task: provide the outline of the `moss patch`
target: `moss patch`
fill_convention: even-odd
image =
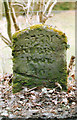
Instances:
[[[67,42],[67,38],[64,33],[55,29],[51,27],[40,24],[41,25],[35,25],[18,32],[13,35],[13,48],[12,52],[13,56],[13,69],[14,73],[13,84],[13,91],[16,92],[20,91],[22,88],[22,86],[32,87],[39,86],[44,86],[48,87],[53,88],[55,84],[55,82],[59,82],[63,87],[63,89],[66,89],[67,76],[66,69],[66,58]]]

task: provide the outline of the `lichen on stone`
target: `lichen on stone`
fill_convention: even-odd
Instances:
[[[44,24],[38,24],[40,25],[36,25],[30,26],[31,27],[18,32],[13,35],[13,48],[12,52],[13,56],[13,69],[14,73],[13,84],[14,92],[18,92],[19,91],[22,89],[22,86],[32,87],[39,86],[44,86],[52,88],[55,86],[55,82],[59,82],[62,85],[63,89],[66,89],[67,77],[67,67],[66,58],[67,42],[67,38],[63,32],[59,31],[54,28],[47,26],[42,25]]]

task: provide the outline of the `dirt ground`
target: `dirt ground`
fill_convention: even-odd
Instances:
[[[71,56],[74,55],[75,55],[75,11],[73,10],[71,11],[63,11],[55,12],[53,13],[53,17],[48,19],[45,24],[48,25],[52,25],[54,26],[65,33],[66,34],[68,39],[68,43],[70,46],[69,50],[67,52],[67,63],[68,65]],[[12,53],[11,49],[6,45],[5,44],[1,39],[0,37],[0,74],[3,73],[12,73],[12,65],[13,65],[12,61],[12,57],[11,53]],[[6,27],[7,28],[6,20],[4,17],[1,22],[1,19],[0,22],[0,26],[2,34],[8,38],[7,31]],[[25,23],[25,16],[20,16],[16,19],[18,19],[18,23],[21,28],[21,25],[23,29],[24,28],[28,25],[26,24]],[[34,22],[32,23],[33,25],[36,21],[35,16],[34,16],[32,21]],[[12,30],[14,34],[14,27]]]

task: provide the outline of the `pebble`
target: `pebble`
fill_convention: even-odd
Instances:
[[[15,111],[14,114],[16,116],[18,116],[19,112],[20,111]]]
[[[17,106],[16,110],[21,111],[22,109],[23,108],[18,108]]]
[[[64,102],[66,105],[68,102],[67,98],[63,98],[62,100],[62,104]]]
[[[4,116],[8,117],[8,113],[9,112],[5,111],[1,113],[1,116]]]
[[[14,115],[11,113],[9,113],[9,118],[16,118],[16,115]]]
[[[23,104],[23,101],[17,101],[17,103]]]
[[[55,115],[52,113],[43,113],[43,115],[42,116],[46,118],[46,117],[49,118],[53,117]]]
[[[70,107],[71,106],[67,105],[67,108],[70,109]]]
[[[75,105],[77,103],[73,102],[72,101],[72,105]]]
[[[60,108],[58,108],[58,112],[62,112],[63,110]]]
[[[8,107],[4,108],[8,111],[10,110],[10,107]]]
[[[55,90],[49,90],[48,93],[52,94],[54,91]]]
[[[31,113],[35,113],[39,112],[39,110],[35,110],[37,109],[33,110],[29,109],[30,114]]]
[[[42,93],[47,93],[47,88],[42,88]]]
[[[27,90],[27,87],[23,87],[25,88],[21,91],[26,92],[27,92],[28,88]]]

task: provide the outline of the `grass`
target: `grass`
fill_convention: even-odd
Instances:
[[[75,2],[58,2],[53,9],[54,10],[75,10]]]

